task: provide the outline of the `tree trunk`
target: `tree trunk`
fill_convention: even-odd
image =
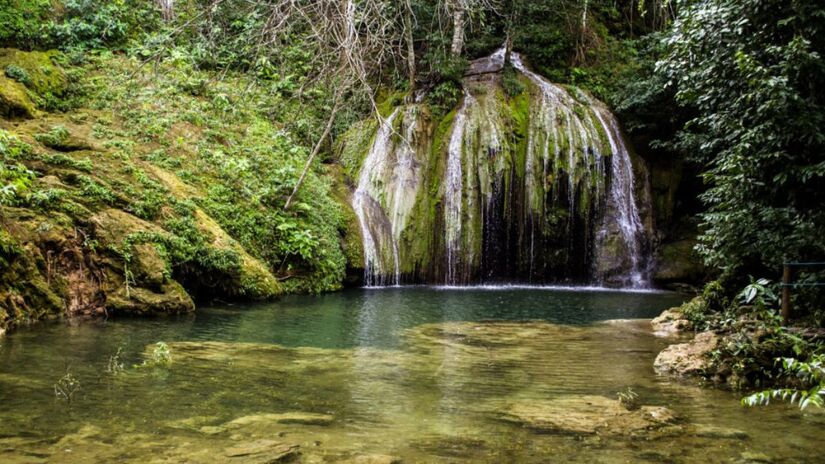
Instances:
[[[404,26],[405,30],[405,39],[407,50],[407,63],[409,82],[409,94],[412,99],[415,99],[416,81],[416,64],[414,42],[413,31],[412,8],[410,0],[405,0]]]
[[[161,10],[162,16],[164,20],[169,21],[174,18],[174,0],[156,0],[157,3]]]
[[[314,146],[312,151],[292,192],[285,203],[284,211],[288,210],[292,204],[294,199],[302,185],[303,184],[315,158],[320,151],[324,141],[325,141],[329,134],[333,125],[335,117],[339,108],[340,99],[342,93],[340,89],[336,93],[333,106],[328,119],[324,130]]]
[[[465,8],[461,0],[458,0],[453,3],[453,33],[451,49],[451,53],[454,58],[461,56],[464,43],[465,17]]]

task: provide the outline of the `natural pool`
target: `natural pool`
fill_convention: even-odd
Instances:
[[[460,289],[419,287],[348,291],[332,295],[288,297],[271,304],[203,307],[194,315],[171,318],[40,323],[0,338],[0,462],[195,462],[351,462],[355,463],[424,462],[476,463],[537,462],[822,462],[821,437],[825,414],[780,405],[757,409],[742,409],[735,394],[674,381],[653,374],[653,358],[668,342],[650,335],[646,319],[683,300],[676,294],[528,288]],[[68,371],[81,383],[71,402],[55,398],[54,384]],[[150,357],[157,341],[167,343],[173,361],[167,366],[133,368]],[[617,407],[616,394],[631,386],[644,408],[632,411]],[[120,350],[124,370],[109,373],[110,358]]]

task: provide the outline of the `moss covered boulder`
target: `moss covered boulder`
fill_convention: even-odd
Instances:
[[[33,118],[37,113],[34,103],[27,94],[25,86],[0,74],[0,116],[8,118]]]
[[[45,52],[35,51],[30,52],[9,48],[2,48],[0,52],[0,69],[6,78],[12,79],[21,84],[29,91],[29,95],[41,106],[46,106],[65,94],[68,88],[68,79],[66,73],[57,63],[62,59],[62,55],[59,51],[53,50]]]

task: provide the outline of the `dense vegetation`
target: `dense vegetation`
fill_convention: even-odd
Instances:
[[[167,1],[5,0],[0,8],[0,45],[25,50],[50,50],[44,65],[27,65],[21,56],[3,61],[3,84],[30,104],[0,106],[8,120],[42,118],[42,125],[4,123],[0,128],[0,219],[0,264],[9,269],[25,247],[7,225],[27,209],[40,218],[57,217],[66,231],[87,229],[89,218],[113,207],[159,227],[159,231],[129,234],[107,248],[120,259],[126,289],[135,278],[129,266],[136,246],[152,244],[163,258],[165,275],[178,279],[189,292],[202,297],[267,297],[286,291],[323,291],[341,288],[348,266],[361,258],[333,145],[352,124],[422,89],[433,109],[446,113],[457,105],[468,61],[502,46],[523,53],[537,71],[557,81],[580,85],[615,106],[642,154],[653,166],[680,164],[681,203],[666,226],[690,230],[713,279],[685,312],[697,327],[730,332],[732,341],[717,353],[720,364],[731,364],[743,386],[770,383],[800,369],[799,364],[774,362],[780,357],[819,362],[822,350],[817,338],[784,329],[778,317],[778,276],[785,261],[825,261],[825,158],[825,92],[825,7],[815,0],[580,1],[576,0],[432,0],[329,2]],[[822,287],[794,288],[795,324],[810,328],[824,327]],[[19,294],[34,291],[11,283],[12,291],[0,299],[7,313],[20,312]],[[803,268],[795,277],[797,283],[824,282],[825,273]],[[201,212],[216,222],[221,232],[207,232]],[[249,278],[248,260],[260,262],[265,269]],[[510,69],[504,75],[505,86],[519,86]],[[218,246],[223,233],[239,246]],[[95,253],[94,243],[79,243],[83,253]],[[359,10],[350,15],[342,4]]]

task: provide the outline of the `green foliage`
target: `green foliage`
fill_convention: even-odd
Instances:
[[[37,141],[47,146],[61,146],[70,136],[69,131],[64,126],[58,125],[53,127],[52,127],[48,133],[39,133],[34,136]]]
[[[124,371],[125,367],[124,363],[122,359],[122,347],[118,347],[116,353],[109,357],[105,370],[107,374],[113,375],[117,375]]]
[[[113,204],[115,202],[116,198],[115,194],[106,186],[98,182],[86,175],[78,175],[76,180],[81,189],[82,194],[93,201],[97,201],[109,204]]]
[[[65,0],[64,5],[64,11],[61,20],[50,24],[47,33],[65,50],[81,48],[101,48],[107,45],[118,45],[124,42],[128,34],[128,24],[126,18],[128,14],[129,5],[124,0],[117,0],[103,3],[90,0]]]
[[[708,166],[703,178],[709,187],[703,198],[706,205],[700,251],[709,265],[724,269],[731,274],[777,270],[785,259],[819,259],[825,257],[825,211],[821,206],[825,201],[825,163],[821,156],[825,148],[825,96],[820,90],[825,84],[825,22],[825,7],[817,1],[788,2],[777,0],[713,0],[686,4],[666,41],[667,52],[658,69],[677,90],[676,97],[681,104],[695,109],[697,116],[688,122],[680,138],[685,147],[691,147],[697,159]]]
[[[453,81],[450,80],[440,83],[434,87],[431,91],[427,93],[426,100],[433,110],[433,114],[438,117],[447,113],[457,106],[461,98],[462,92],[460,86]]]
[[[511,66],[507,66],[504,70],[502,78],[502,86],[506,94],[511,97],[517,96],[524,92],[526,87],[520,80],[518,72]]]
[[[54,385],[54,392],[57,399],[65,401],[70,404],[74,401],[74,397],[81,389],[81,383],[79,379],[67,369],[65,375],[58,380]]]
[[[6,66],[4,71],[6,76],[19,82],[25,85],[31,85],[31,78],[25,69],[13,64],[10,64]]]
[[[638,401],[639,395],[631,387],[627,387],[626,389],[617,393],[617,397],[621,405],[628,410],[637,410],[640,406]]]
[[[42,32],[43,26],[47,21],[53,9],[52,0],[3,0],[0,4],[0,45],[15,45],[19,47],[29,49],[42,42]]]
[[[31,183],[35,176],[33,172],[20,163],[19,159],[28,155],[31,151],[31,147],[21,141],[15,136],[4,130],[0,129],[0,205],[4,205],[15,204],[20,201],[23,195],[30,188]]]
[[[813,355],[808,361],[803,362],[793,358],[777,358],[775,362],[783,367],[781,373],[798,383],[799,387],[766,390],[746,396],[741,401],[744,406],[767,405],[772,398],[798,404],[801,410],[811,405],[821,408],[825,405],[825,354]]]
[[[169,367],[172,362],[172,358],[171,351],[165,342],[159,341],[155,345],[149,357],[143,361],[141,365],[134,367],[142,367],[146,368],[157,367]]]

